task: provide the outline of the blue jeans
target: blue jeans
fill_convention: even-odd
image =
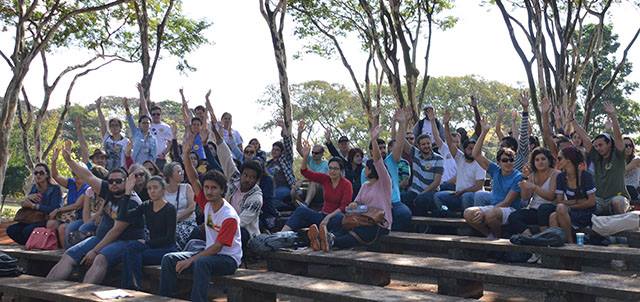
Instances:
[[[191,267],[185,270],[187,272],[193,272],[193,281],[191,295],[191,301],[198,302],[203,302],[207,301],[207,293],[211,276],[231,275],[237,270],[238,264],[231,256],[215,254],[217,255],[203,256],[192,263]],[[164,296],[171,297],[177,290],[177,279],[176,266],[177,262],[187,259],[197,254],[196,252],[177,252],[166,254],[162,259],[161,264],[160,294]]]
[[[391,229],[394,231],[409,231],[411,226],[412,213],[408,206],[401,202],[393,202],[392,205],[392,218],[393,220]]]
[[[289,205],[285,202],[291,199],[291,188],[289,187],[283,186],[281,187],[276,187],[274,190],[274,197],[272,201],[273,205],[276,209],[286,208]]]
[[[175,244],[166,247],[156,248],[152,248],[148,244],[137,241],[130,241],[123,256],[123,263],[121,287],[127,289],[137,289],[141,288],[142,280],[142,267],[145,265],[157,265],[161,264],[162,259],[165,254],[178,251]]]
[[[90,251],[100,242],[101,238],[95,236],[91,236],[67,249],[65,253],[69,256],[78,264],[79,264],[83,257]]]
[[[446,182],[442,182],[439,188],[440,191],[455,191],[455,184],[453,183]]]
[[[456,196],[454,191],[440,191],[435,194],[434,200],[436,207],[444,205],[448,207],[450,211],[451,210],[457,210],[464,211],[465,209],[474,205],[474,196],[475,192],[468,192],[464,193],[460,196]]]
[[[485,206],[492,205],[492,193],[487,191],[479,191],[474,193],[474,206]]]
[[[84,233],[95,233],[97,229],[97,224],[96,226],[95,221],[92,220],[88,222],[81,225],[78,230]]]
[[[287,220],[286,225],[290,227],[293,230],[299,230],[297,229],[308,227],[313,224],[318,224],[325,218],[326,214],[311,209],[305,206],[301,206],[296,208],[289,219]]]

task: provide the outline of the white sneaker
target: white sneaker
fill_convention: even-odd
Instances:
[[[531,257],[526,262],[531,264],[541,262],[541,256],[539,254],[533,253]]]

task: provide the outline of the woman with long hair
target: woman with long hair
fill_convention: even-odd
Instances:
[[[46,216],[56,209],[60,208],[63,202],[62,197],[62,193],[60,187],[51,182],[51,175],[49,167],[43,163],[37,163],[33,169],[34,181],[30,192],[22,203],[22,208],[33,210],[43,213],[41,221],[29,223],[19,222],[9,226],[6,231],[7,235],[18,244],[25,245],[33,230],[38,227],[44,227],[46,223]]]
[[[629,137],[624,137],[623,139],[625,146],[625,162],[626,162],[624,178],[626,187],[629,193],[632,200],[638,200],[638,194],[639,196],[638,187],[640,184],[640,157],[636,156],[635,151],[635,144],[633,140]]]
[[[557,177],[556,184],[556,200],[557,206],[556,211],[551,214],[549,218],[549,226],[560,227],[565,231],[566,239],[569,243],[574,243],[573,228],[584,228],[591,225],[591,217],[596,208],[596,198],[595,196],[596,188],[593,176],[587,171],[584,156],[576,147],[569,147],[560,151],[558,155],[558,161],[557,168],[562,171]]]
[[[538,225],[546,228],[549,224],[549,216],[555,209],[555,203],[556,179],[558,171],[554,168],[555,164],[555,159],[550,150],[542,147],[533,149],[530,158],[529,167],[523,168],[523,179],[519,184],[521,191],[521,197],[523,201],[529,201],[528,206],[518,210],[510,215],[508,220],[510,229],[513,234],[519,234],[528,231],[528,225]]]
[[[134,188],[134,190],[141,200],[148,200],[149,198],[146,185],[147,181],[152,177],[149,172],[143,165],[139,164],[134,164],[129,167],[127,172],[131,175],[135,175],[136,181]]]
[[[345,167],[345,177],[352,183],[353,191],[353,198],[355,198],[360,190],[362,184],[361,175],[362,171],[364,168],[363,162],[364,154],[361,148],[353,148],[349,150],[347,158],[348,162]]]

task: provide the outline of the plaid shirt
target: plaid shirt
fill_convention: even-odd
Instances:
[[[293,144],[291,134],[282,134],[284,149],[282,155],[277,159],[272,159],[267,162],[267,166],[278,165],[280,169],[284,175],[290,187],[293,187],[296,183],[296,179],[293,170]]]

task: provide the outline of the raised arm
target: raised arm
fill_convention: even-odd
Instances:
[[[615,147],[618,151],[623,152],[625,147],[622,134],[617,116],[616,107],[610,102],[608,101],[604,103],[604,110],[608,115],[611,121],[613,134],[613,138]]]
[[[551,104],[548,98],[546,96],[541,99],[542,133],[543,141],[545,145],[551,152],[555,156],[557,156],[558,152],[557,146],[553,140],[553,136],[551,130],[549,116],[551,108]]]
[[[485,118],[481,119],[482,131],[475,144],[472,153],[473,157],[484,170],[487,170],[491,162],[482,154],[482,149],[484,141],[489,131],[489,125]]]
[[[572,126],[577,135],[579,135],[583,143],[583,145],[587,154],[591,151],[592,147],[591,139],[584,129],[578,124],[574,117],[573,116],[570,120]]]
[[[448,110],[444,112],[443,119],[445,135],[446,142],[449,149],[450,154],[455,158],[456,155],[458,150],[455,146],[453,142],[453,138],[452,138],[449,125],[450,117],[450,113]],[[480,125],[479,122],[478,125]],[[479,131],[478,134],[480,133]]]
[[[65,188],[68,188],[68,182],[67,178],[60,176],[57,167],[57,162],[59,155],[60,150],[57,148],[55,148],[52,155],[51,164],[51,175],[52,177],[57,183]]]
[[[139,83],[137,83],[136,86],[139,93],[139,109],[140,107],[139,115],[145,115],[149,117],[151,117],[148,106],[147,101],[144,95],[144,91],[142,85]]]
[[[476,138],[480,135],[481,131],[481,119],[480,112],[478,108],[478,104],[477,99],[474,95],[470,96],[470,106],[472,107],[474,114],[474,135]]]
[[[184,95],[184,92],[182,88],[181,89],[180,87],[179,92],[181,96],[181,100],[182,108],[181,106],[184,122],[185,120],[185,126],[187,126],[191,124],[191,120],[192,116],[191,112],[188,107],[188,105],[186,99]]]
[[[372,159],[375,161],[381,159],[381,154],[380,149],[377,143],[377,140],[379,136],[380,130],[380,125],[374,125],[370,131],[372,150]]]
[[[80,147],[80,155],[83,162],[84,163],[86,163],[90,162],[88,145],[85,138],[83,134],[82,127],[79,116],[74,117],[74,122],[76,134]]]
[[[407,127],[409,113],[406,111],[408,110],[398,109],[394,115],[394,119],[398,121],[399,124],[395,139],[396,141],[391,152],[394,161],[397,162],[400,160],[403,152],[410,152],[412,147],[410,143],[406,140],[405,135]]]
[[[303,161],[307,161],[307,157],[304,157],[303,152],[302,139],[302,135],[305,129],[305,121],[301,119],[298,123],[297,134],[296,146],[296,150],[298,154],[302,156]]]
[[[515,138],[518,138],[520,134],[521,131],[517,128],[517,122],[518,114],[517,110],[513,109],[512,112],[511,117],[512,115],[511,124],[511,136]]]
[[[194,168],[188,152],[183,152],[183,160],[185,172],[188,180],[191,185],[195,195],[197,195],[201,192],[202,188],[201,184],[199,180],[197,172]],[[193,135],[188,131],[183,142],[183,149],[186,148],[185,150],[189,150],[192,148],[194,139]]]
[[[131,113],[129,103],[127,98],[123,98],[123,106],[125,110],[127,122],[131,133],[131,138],[133,139],[138,133],[140,131],[136,124],[133,116]]]
[[[106,134],[108,129],[106,120],[103,114],[101,106],[102,101],[102,97],[99,97],[96,101],[96,108],[99,120],[99,122],[101,137],[102,139]]]
[[[330,154],[334,157],[341,157],[340,153],[339,152],[333,143],[331,139],[331,133],[332,135],[331,129],[326,129],[325,134],[325,144]]]
[[[301,166],[300,170],[307,170],[308,168],[306,157],[307,159],[311,150],[311,147],[308,141],[305,140],[303,143],[300,143],[300,150],[299,152],[302,157]]]
[[[62,150],[62,154],[65,161],[69,167],[72,172],[80,179],[91,186],[94,192],[99,195],[100,193],[102,181],[101,179],[95,176],[85,167],[80,165],[71,158],[71,148],[70,144],[65,144],[65,148]]]
[[[211,104],[210,97],[212,91],[213,90],[209,89],[205,96],[205,102],[207,110],[209,111],[210,117],[212,121],[213,122],[217,123],[217,118],[213,110],[213,108]]]
[[[519,102],[522,107],[522,118],[520,127],[519,132],[519,136],[513,136],[518,139],[518,148],[516,156],[516,166],[523,166],[526,162],[529,155],[529,118],[528,114],[529,100],[529,95],[527,91],[524,91],[521,95]],[[523,164],[518,165],[518,160],[522,161]]]
[[[216,140],[217,151],[218,157],[226,178],[231,180],[235,176],[239,176],[239,172],[232,158],[231,152],[229,148],[216,127],[213,127],[212,131]]]
[[[502,123],[502,119],[504,114],[504,110],[503,108],[499,106],[498,108],[498,112],[496,120],[495,131],[496,135],[500,141],[505,137],[501,129]],[[484,131],[485,130],[484,128],[480,131]],[[483,127],[485,126],[480,126]]]
[[[434,110],[428,111],[427,115],[428,115],[432,128],[433,138],[435,143],[438,148],[440,148],[443,144],[442,138],[441,138],[439,129],[438,129],[436,120],[435,109]]]

